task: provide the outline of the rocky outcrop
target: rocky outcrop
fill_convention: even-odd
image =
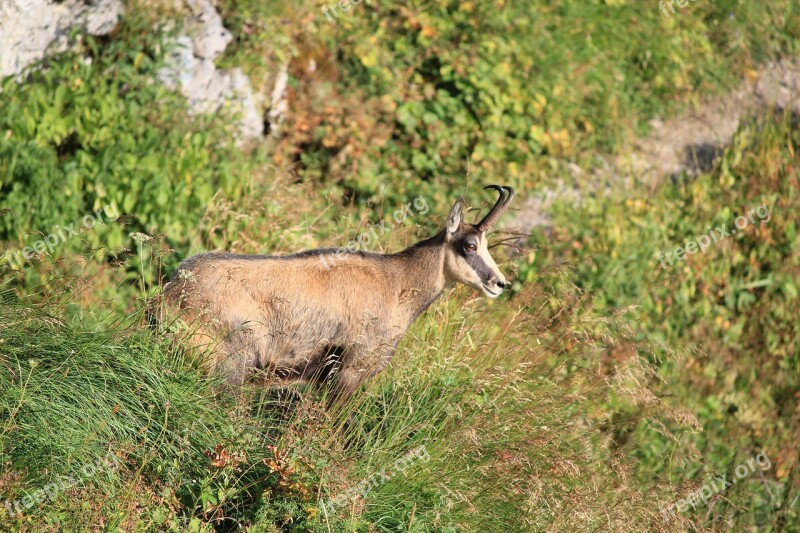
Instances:
[[[116,25],[123,10],[122,0],[99,0],[90,4],[77,0],[68,0],[62,3],[55,3],[50,0],[0,0],[0,77],[20,75],[30,65],[42,59],[48,54],[67,50],[69,32],[74,28],[80,28],[91,35],[101,35],[109,33]]]
[[[188,11],[188,15],[182,26],[184,33],[170,43],[166,66],[160,73],[161,82],[185,95],[193,113],[212,113],[225,112],[238,118],[234,125],[234,134],[240,142],[260,137],[264,129],[263,120],[249,80],[240,68],[221,70],[216,68],[214,61],[225,49],[232,39],[230,32],[223,26],[221,17],[209,0],[177,0],[172,7],[178,12]],[[27,68],[51,54],[65,51],[69,46],[69,33],[76,28],[91,35],[104,35],[113,30],[123,12],[122,0],[67,0],[59,4],[51,0],[0,0],[0,78],[8,76],[20,76]]]
[[[256,103],[250,81],[240,68],[219,70],[213,62],[225,49],[232,38],[230,32],[224,28],[220,15],[208,0],[186,0],[191,13],[185,24],[183,34],[170,43],[171,51],[167,58],[167,65],[160,73],[160,78],[165,85],[179,90],[187,98],[192,112],[201,113],[229,112],[238,118],[237,137],[241,142],[260,137],[263,132],[263,118]]]
[[[272,91],[270,101],[270,109],[268,113],[269,131],[273,136],[277,136],[280,132],[280,127],[289,111],[287,93],[288,82],[289,78],[288,73],[288,65],[284,65],[279,72]]]

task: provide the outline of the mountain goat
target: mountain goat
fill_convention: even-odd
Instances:
[[[477,224],[462,223],[463,198],[456,202],[449,213],[445,228],[435,235],[393,255],[359,252],[338,255],[333,269],[321,260],[338,250],[318,249],[285,256],[243,255],[216,252],[199,254],[185,260],[149,310],[151,319],[164,323],[178,317],[188,326],[188,345],[207,350],[211,367],[227,374],[229,382],[239,385],[259,373],[269,383],[306,382],[313,379],[334,384],[332,398],[346,399],[363,381],[384,369],[395,352],[396,346],[413,321],[435,301],[449,283],[459,282],[479,290],[492,299],[500,295],[507,283],[488,251],[486,235],[515,196],[512,188],[490,185],[500,196],[488,214]]]

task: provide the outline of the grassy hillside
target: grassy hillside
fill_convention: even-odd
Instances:
[[[176,14],[133,8],[110,37],[83,39],[74,50],[57,56],[23,82],[3,80],[0,95],[0,261],[0,531],[685,531],[799,531],[800,391],[797,118],[778,110],[744,125],[713,169],[647,190],[628,190],[554,206],[553,228],[536,230],[526,243],[491,249],[514,284],[513,293],[491,303],[462,287],[452,289],[413,325],[389,368],[338,411],[325,410],[325,390],[229,388],[202,372],[194,355],[142,326],[142,306],[184,256],[211,248],[246,253],[281,253],[348,242],[383,220],[389,230],[368,244],[369,251],[395,251],[435,232],[462,191],[473,207],[485,206],[481,185],[498,182],[515,186],[520,201],[575,165],[590,169],[598,156],[624,154],[653,117],[667,116],[730,88],[765,61],[798,54],[800,11],[795,1],[693,3],[666,19],[654,2],[512,2],[376,1],[360,3],[329,21],[325,2],[222,1],[218,8],[235,37],[219,66],[243,66],[256,87],[268,92],[279,69],[287,67],[289,113],[280,130],[243,149],[230,136],[229,117],[189,117],[186,103],[156,81],[167,45],[154,23]],[[664,520],[662,509],[704,491],[706,498]],[[399,206],[418,201],[399,224],[391,216]],[[724,238],[716,227],[736,228],[737,217],[749,214],[744,226]],[[37,258],[25,258],[23,251],[42,241]],[[737,483],[720,491],[714,482],[723,476]]]
[[[339,412],[326,412],[314,391],[226,390],[207,378],[176,349],[156,343],[147,332],[100,333],[69,325],[35,308],[4,307],[3,426],[2,454],[9,466],[3,477],[3,493],[14,500],[67,474],[79,481],[10,521],[22,531],[57,530],[57,522],[114,529],[229,530],[248,525],[251,531],[294,530],[484,530],[498,528],[523,531],[555,525],[572,529],[577,511],[586,530],[610,524],[616,530],[636,531],[660,523],[652,493],[633,483],[629,446],[608,446],[618,425],[602,407],[612,393],[621,404],[641,405],[654,369],[634,353],[614,367],[628,377],[610,382],[597,370],[597,355],[632,341],[628,328],[612,319],[596,317],[563,271],[552,271],[509,303],[489,307],[460,289],[414,326],[391,368]],[[389,477],[360,497],[347,498],[323,509],[318,501],[334,499],[384,470]],[[112,453],[119,466],[81,477],[84,466]],[[652,415],[680,419],[679,413],[641,406]],[[426,453],[399,465],[397,461],[422,445]]]
[[[625,192],[602,201],[586,199],[580,221],[560,208],[554,235],[536,235],[542,254],[527,275],[535,280],[537,269],[565,261],[575,266],[575,282],[590,295],[595,305],[610,312],[621,307],[636,306],[634,316],[640,337],[693,349],[686,360],[664,364],[660,373],[665,382],[654,391],[667,402],[687,406],[702,423],[702,432],[686,434],[676,441],[659,435],[631,421],[625,433],[638,434],[649,445],[636,451],[641,476],[672,482],[678,495],[687,489],[681,485],[691,480],[700,485],[709,475],[728,473],[761,450],[767,450],[773,466],[757,484],[731,489],[712,507],[700,510],[695,519],[698,526],[727,523],[753,527],[798,528],[798,440],[800,428],[800,344],[798,284],[800,269],[800,242],[797,237],[798,187],[798,117],[780,114],[760,118],[742,128],[713,171],[694,178],[683,177],[676,186],[667,182],[651,198]],[[680,261],[673,252],[679,247],[688,251]]]

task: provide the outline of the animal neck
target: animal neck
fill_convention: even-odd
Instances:
[[[399,261],[400,267],[398,271],[399,302],[409,325],[436,300],[443,291],[447,283],[446,277],[444,273],[444,231],[438,234],[418,243],[395,255]]]

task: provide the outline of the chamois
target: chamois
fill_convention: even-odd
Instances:
[[[444,229],[433,236],[395,254],[355,252],[338,255],[333,267],[322,261],[337,249],[317,249],[285,256],[245,255],[217,252],[199,254],[184,260],[148,313],[155,322],[174,324],[169,317],[181,319],[189,346],[205,349],[211,367],[227,374],[229,383],[241,384],[258,373],[270,384],[316,381],[333,383],[332,399],[346,399],[362,382],[386,368],[399,341],[416,318],[432,304],[450,282],[459,282],[479,290],[491,299],[499,296],[508,283],[488,252],[486,235],[509,205],[515,194],[511,187],[490,185],[500,196],[488,214],[477,224],[462,223],[463,197],[452,206]]]

